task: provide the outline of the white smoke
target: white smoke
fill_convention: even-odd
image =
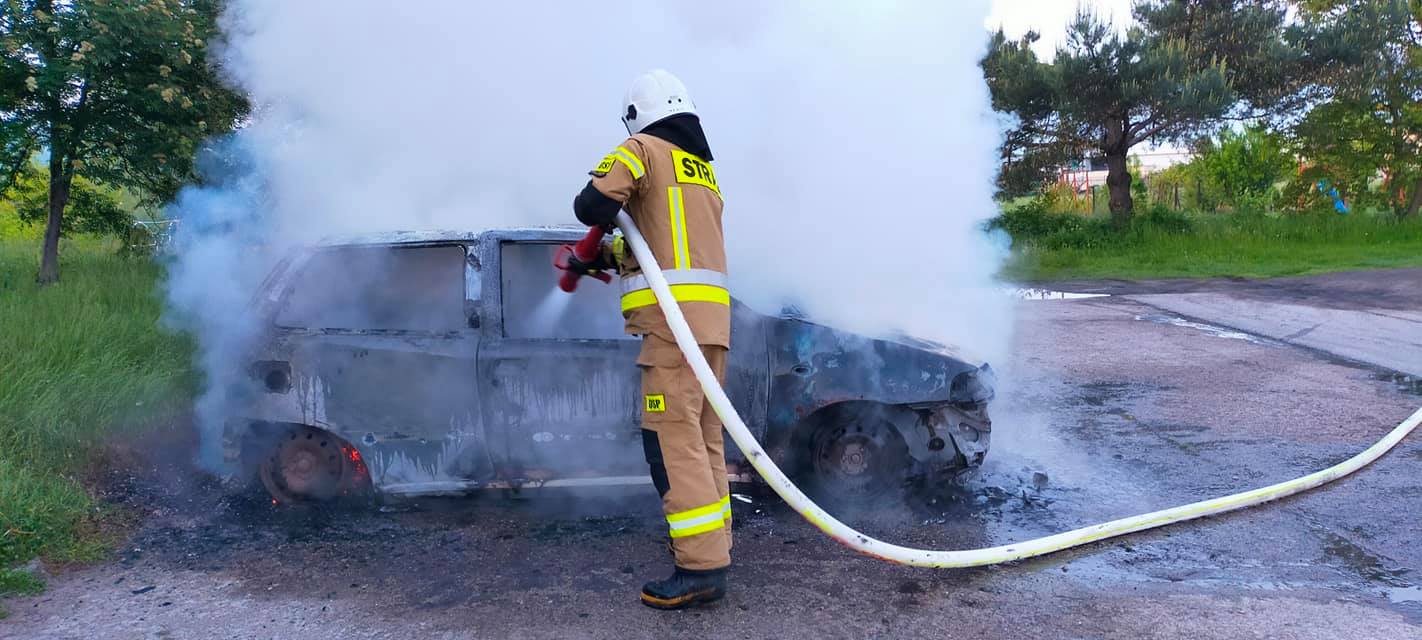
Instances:
[[[985,49],[987,2],[898,1],[653,3],[643,2],[351,2],[344,0],[234,0],[224,21],[227,34],[220,59],[233,82],[249,92],[258,110],[251,123],[221,149],[246,154],[238,172],[182,195],[173,210],[185,219],[186,248],[171,267],[170,297],[180,317],[199,332],[211,388],[245,364],[233,361],[246,328],[239,317],[253,288],[285,247],[331,234],[427,228],[481,229],[514,225],[575,223],[569,206],[591,167],[626,135],[617,117],[624,87],[636,73],[661,66],[686,81],[702,116],[726,198],[725,217],[733,293],[754,307],[773,313],[788,301],[827,325],[878,333],[894,328],[957,345],[991,361],[1006,352],[1011,302],[989,288],[1000,257],[978,228],[995,210],[991,196],[998,132],[977,62]],[[204,423],[221,419],[212,396],[198,409]]]

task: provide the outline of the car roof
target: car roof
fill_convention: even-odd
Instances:
[[[427,230],[393,231],[331,235],[314,244],[318,247],[329,247],[363,245],[425,244],[447,242],[473,242],[486,235],[500,240],[521,241],[546,241],[573,242],[586,232],[586,227],[560,225],[558,226],[528,227],[477,230]]]

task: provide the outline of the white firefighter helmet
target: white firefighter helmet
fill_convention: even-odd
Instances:
[[[647,126],[673,115],[684,113],[696,114],[694,104],[684,84],[676,76],[660,68],[642,74],[635,78],[626,93],[623,106],[622,119],[629,133],[634,134],[644,130]]]

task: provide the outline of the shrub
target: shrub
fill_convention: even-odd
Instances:
[[[987,229],[999,229],[1009,234],[1015,246],[1029,246],[1049,248],[1101,246],[1112,232],[1106,220],[1088,217],[1073,213],[1062,213],[1051,208],[1053,197],[1040,197],[1014,209],[1007,210],[987,223]]]
[[[1192,220],[1187,214],[1173,210],[1162,204],[1154,204],[1134,217],[1133,223],[1138,226],[1173,234],[1185,233],[1190,231],[1193,227]]]

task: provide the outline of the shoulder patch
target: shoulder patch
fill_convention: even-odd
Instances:
[[[589,174],[595,177],[599,177],[604,176],[611,171],[617,160],[615,156],[611,154],[605,156]]]
[[[619,146],[604,158],[590,174],[596,177],[604,176],[612,170],[616,163],[621,163],[626,166],[635,181],[642,178],[646,171],[642,162],[634,153],[624,146]]]

